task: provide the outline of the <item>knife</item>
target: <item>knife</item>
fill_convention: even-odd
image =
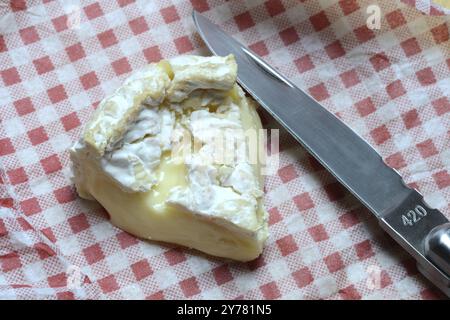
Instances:
[[[407,187],[399,174],[384,163],[381,157],[368,143],[310,96],[287,79],[250,50],[230,36],[198,12],[194,11],[193,17],[197,30],[209,49],[216,55],[224,56],[230,54],[234,55],[238,65],[238,81],[241,86],[344,186],[370,210],[378,220],[382,228],[417,261],[419,271],[446,294],[450,298],[450,224],[448,219],[439,211],[427,205],[420,193]]]

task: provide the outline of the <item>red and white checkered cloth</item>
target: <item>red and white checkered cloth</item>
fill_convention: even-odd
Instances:
[[[280,169],[277,174],[266,177],[266,206],[270,213],[270,236],[262,257],[250,263],[231,263],[167,245],[142,241],[112,226],[105,211],[96,203],[78,199],[70,179],[68,149],[78,137],[84,124],[100,100],[119,86],[126,76],[147,63],[185,53],[209,54],[192,25],[191,12],[193,8],[203,13],[249,46],[369,141],[390,165],[398,170],[407,182],[420,190],[431,204],[450,216],[450,56],[449,23],[444,11],[425,1],[288,1],[221,1],[217,0],[165,1],[128,0],[106,1],[36,1],[1,1],[0,13],[0,298],[116,298],[120,299],[233,298],[377,299],[396,298],[406,299],[443,297],[417,270],[412,259],[381,231],[374,218],[286,133],[281,131]],[[366,26],[367,8],[375,3],[381,11],[381,28],[372,30]],[[268,115],[262,113],[266,127],[277,127]]]

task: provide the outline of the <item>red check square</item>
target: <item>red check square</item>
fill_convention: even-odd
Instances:
[[[14,102],[14,105],[18,114],[18,115],[22,116],[32,112],[35,110],[31,100],[29,97],[27,97],[22,99],[21,99]]]
[[[97,2],[95,3],[94,3],[85,7],[84,10],[85,13],[89,20],[91,20],[99,17],[103,15],[104,14],[102,9],[99,3]]]
[[[406,128],[409,129],[419,126],[421,123],[419,116],[419,115],[416,109],[414,109],[402,114],[402,118]]]
[[[361,299],[361,295],[354,286],[355,285],[351,285],[347,287],[338,291],[343,300],[359,300]]]
[[[304,193],[294,197],[293,200],[297,207],[300,211],[309,209],[314,207],[314,204],[308,193]]]
[[[29,216],[37,213],[42,211],[42,210],[37,199],[35,198],[31,198],[21,202],[20,205],[21,209],[26,216]]]
[[[14,67],[7,69],[1,71],[0,73],[4,83],[6,86],[10,86],[18,83],[21,82],[21,79],[19,74],[16,68]]]
[[[356,103],[355,106],[361,116],[364,117],[376,111],[376,109],[370,97],[368,97]]]
[[[418,42],[416,38],[411,38],[402,42],[400,45],[402,48],[407,58],[418,53],[421,52],[421,49]]]
[[[47,280],[51,288],[65,287],[67,284],[67,274],[63,272],[53,276],[49,277]]]
[[[0,219],[0,236],[4,236],[7,235],[8,232],[4,223],[2,219]],[[7,207],[2,204],[3,203],[3,199],[1,199],[0,202],[0,206],[5,207]],[[11,201],[12,203],[12,198]]]
[[[33,61],[33,63],[38,74],[40,75],[51,71],[54,70],[54,66],[52,62],[48,56],[46,56],[41,58],[40,58]]]
[[[0,198],[0,207],[9,208],[13,208],[14,202],[12,198]],[[1,228],[1,226],[0,225],[0,230]],[[2,221],[1,219],[0,220],[1,221]],[[0,233],[1,235],[1,231]],[[4,228],[4,225],[3,226]],[[1,222],[0,223],[1,224]]]
[[[371,131],[370,133],[376,144],[381,144],[388,140],[391,136],[386,126],[384,125],[381,126]]]
[[[133,33],[136,35],[143,33],[149,30],[148,24],[147,23],[144,17],[139,17],[129,22],[130,27]]]
[[[35,27],[33,26],[23,29],[22,28],[19,32],[20,35],[24,44],[27,45],[35,42],[39,40],[40,40],[39,34],[37,32]]]
[[[431,32],[436,44],[440,44],[449,40],[449,32],[448,27],[446,23],[444,23],[440,25],[431,29]]]
[[[13,0],[11,1],[10,2],[10,7],[13,12],[24,11],[22,10],[27,10],[27,6],[25,0]]]
[[[268,210],[269,216],[269,225],[272,225],[282,220],[282,217],[278,209],[276,207]]]
[[[374,256],[374,253],[371,244],[369,240],[365,240],[365,241],[359,243],[355,245],[356,254],[360,260],[364,260]]]
[[[85,214],[83,213],[82,213],[68,219],[69,224],[72,230],[75,234],[83,231],[89,228],[90,225]]]
[[[265,56],[269,53],[267,47],[263,41],[259,41],[249,46],[249,48],[260,56]]]
[[[24,169],[25,168],[19,168],[17,169],[9,170],[7,173],[9,180],[12,185],[16,185],[28,181],[28,177]]]
[[[344,15],[348,15],[352,13],[359,9],[359,6],[357,0],[342,0],[338,2]]]
[[[101,44],[104,49],[114,45],[118,42],[113,30],[110,29],[97,35],[97,37]]]
[[[294,61],[295,64],[299,72],[302,73],[310,70],[314,68],[314,65],[309,55],[306,55]]]
[[[69,131],[80,126],[81,124],[81,123],[75,111],[61,118],[61,121],[65,130],[65,131]]]
[[[310,88],[309,87],[309,91],[313,98],[320,102],[321,101],[326,99],[330,97],[328,91],[323,83],[321,83],[317,85]]]
[[[80,77],[80,82],[81,82],[84,89],[87,90],[99,85],[99,81],[95,72],[93,71],[92,71]]]
[[[73,292],[68,291],[64,291],[62,292],[57,292],[56,295],[57,299],[60,300],[75,300],[75,296]]]
[[[360,80],[356,71],[355,70],[351,70],[341,74],[340,77],[343,83],[346,88],[349,88],[358,84],[359,82],[360,84]]]
[[[180,282],[180,286],[183,293],[187,298],[191,297],[201,292],[200,291],[197,281],[195,277],[191,277]]]
[[[122,58],[113,62],[112,63],[112,67],[115,73],[119,76],[125,73],[127,73],[131,71],[131,67],[126,57]]]
[[[446,187],[450,186],[450,177],[449,173],[445,170],[437,173],[433,174],[433,178],[440,189],[446,188]]]
[[[284,30],[279,33],[280,37],[282,40],[285,46],[287,46],[298,41],[299,39],[298,33],[297,32],[294,27],[291,27]]]
[[[83,253],[85,257],[87,262],[91,265],[105,258],[105,256],[99,244],[95,244],[91,246],[84,249],[83,248]]]
[[[68,27],[68,17],[67,15],[63,15],[56,18],[52,19],[52,21],[54,28],[57,32],[60,32],[66,30]]]
[[[0,261],[1,267],[3,272],[8,272],[22,267],[22,264],[19,256],[16,252],[12,252],[12,253],[3,254],[1,259]]]
[[[432,104],[436,112],[439,116],[444,114],[448,112],[450,112],[450,102],[447,97],[443,97],[433,101]]]
[[[269,0],[265,2],[265,6],[267,11],[271,17],[273,17],[284,12],[285,10],[285,8],[283,4],[280,0]]]
[[[3,36],[1,34],[0,37],[0,53],[3,52],[7,51],[7,47]]]
[[[47,90],[47,93],[52,103],[58,103],[68,98],[67,94],[63,85],[58,85],[58,86],[51,88]]]
[[[15,152],[15,150],[9,138],[2,138],[4,139],[0,139],[0,156],[4,156]]]
[[[113,274],[99,280],[98,283],[103,293],[109,293],[115,291],[119,289],[119,286]]]
[[[23,231],[28,231],[33,230],[33,228],[29,222],[23,217],[19,217],[17,220],[17,221],[20,225]]]
[[[432,70],[430,67],[425,68],[415,73],[419,81],[422,86],[427,86],[436,83],[436,79]]]
[[[392,168],[396,169],[400,169],[405,167],[407,164],[405,160],[400,152],[398,152],[386,158],[385,162]]]
[[[234,19],[238,27],[239,31],[243,31],[249,28],[254,26],[255,24],[249,12],[247,11],[234,17]]]
[[[148,63],[157,62],[161,60],[162,58],[162,56],[160,50],[158,46],[153,46],[143,50],[144,57],[145,57]]]
[[[57,240],[51,228],[50,227],[48,228],[42,229],[41,232],[53,243],[55,243]]]
[[[33,247],[37,252],[41,260],[43,260],[56,255],[56,252],[52,249],[46,244],[42,242],[38,242],[40,243],[36,243]]]
[[[176,9],[175,6],[172,5],[172,6],[161,9],[160,12],[166,24],[168,24],[176,21],[180,19],[180,18]]]
[[[260,255],[259,257],[251,261],[246,263],[249,269],[249,270],[253,271],[258,269],[266,265],[266,263],[264,259],[263,255]]]
[[[329,236],[323,224],[322,224],[315,226],[308,229],[308,232],[315,242],[325,241],[325,240],[329,239]]]
[[[229,282],[233,279],[233,277],[227,265],[225,264],[216,268],[212,271],[216,282],[219,286]]]
[[[298,247],[292,235],[288,235],[276,241],[276,242],[282,256],[286,256],[298,250]]]
[[[427,158],[432,156],[438,154],[438,151],[433,142],[431,139],[426,140],[416,145],[419,151],[423,158]]]
[[[138,239],[134,236],[133,236],[126,232],[121,232],[115,236],[117,237],[117,238],[121,248],[124,249],[125,249],[131,246],[135,245],[139,243]]]
[[[310,271],[307,267],[305,267],[293,273],[292,275],[296,283],[299,288],[302,288],[308,285],[313,282],[314,279],[313,276]]]
[[[135,2],[135,0],[119,0],[117,1],[120,7],[124,7],[130,4]]]
[[[188,37],[189,36],[184,36],[174,40],[175,45],[179,53],[182,54],[193,50],[194,48],[192,43]]]
[[[150,265],[146,259],[143,259],[131,265],[131,268],[136,279],[137,280],[139,281],[146,278],[152,274],[153,270],[151,269]]]
[[[385,53],[380,53],[371,57],[369,60],[371,63],[374,69],[378,72],[383,70],[389,67],[391,64],[389,59]]]
[[[286,183],[298,177],[298,174],[297,174],[293,165],[289,165],[285,167],[278,170],[278,174],[283,183]]]
[[[405,94],[406,92],[406,91],[402,84],[401,80],[396,80],[388,85],[386,88],[386,90],[391,99],[394,99],[399,97]]]
[[[170,249],[170,250],[164,253],[164,255],[168,263],[172,266],[180,263],[186,261],[186,257],[183,252],[182,252],[177,249]]]
[[[309,19],[315,30],[316,31],[318,32],[324,29],[330,25],[330,22],[327,17],[324,11],[322,11],[310,17]]]
[[[354,32],[356,36],[357,39],[362,43],[366,42],[374,38],[375,36],[374,32],[371,30],[365,25],[363,26],[358,28],[354,30]]]
[[[280,291],[277,285],[273,280],[272,282],[265,284],[260,287],[260,289],[265,299],[270,300],[276,299],[280,297],[281,295]]]
[[[210,8],[208,4],[207,0],[190,0],[190,1],[192,5],[193,9],[201,13],[205,11],[208,11]]]
[[[48,140],[49,139],[47,134],[44,128],[42,126],[38,128],[32,130],[27,133],[32,145],[37,145],[42,143]]]
[[[342,46],[339,40],[336,40],[336,41],[330,44],[325,47],[325,50],[330,59],[335,59],[341,57],[345,55],[345,51]]]
[[[359,214],[357,211],[353,210],[353,211],[346,212],[346,213],[339,217],[339,220],[342,225],[345,228],[343,229],[347,229],[358,224],[359,222]]]
[[[341,255],[337,252],[334,253],[324,258],[324,261],[329,271],[332,273],[336,272],[340,270],[344,267],[344,264],[342,260]]]
[[[66,48],[66,52],[71,62],[74,62],[85,57],[86,55],[81,43],[77,43],[73,45]]]
[[[400,8],[396,10],[391,12],[386,15],[386,19],[391,28],[394,29],[405,24],[406,24],[406,20],[401,12]]]
[[[54,194],[58,202],[61,204],[73,201],[75,199],[75,195],[73,191],[70,186],[68,186],[56,190],[55,189]]]

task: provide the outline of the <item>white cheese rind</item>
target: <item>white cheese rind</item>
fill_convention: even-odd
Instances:
[[[121,140],[118,141],[113,149],[104,154],[100,161],[100,165],[104,172],[108,175],[125,190],[131,192],[144,192],[149,190],[157,181],[155,170],[159,166],[162,153],[170,148],[171,144],[170,140],[175,122],[175,117],[172,111],[155,107],[144,107],[138,115],[136,120],[131,124]]]
[[[84,198],[97,200],[109,211],[114,224],[140,237],[172,242],[192,247],[211,254],[244,261],[253,259],[261,252],[263,243],[267,236],[267,214],[263,207],[262,188],[259,166],[249,163],[246,154],[247,148],[244,130],[250,128],[260,128],[258,116],[240,88],[236,85],[237,67],[233,57],[207,57],[185,56],[154,64],[133,74],[112,96],[104,99],[80,139],[71,150],[77,192]],[[178,154],[176,148],[185,133],[195,147],[189,155]],[[226,144],[217,149],[217,137],[224,137]],[[176,223],[183,223],[186,229],[176,227]],[[225,157],[217,157],[217,151],[225,153]],[[195,223],[199,223],[197,235],[194,231]],[[187,220],[190,215],[195,220]],[[227,150],[233,144],[235,148]]]
[[[168,90],[168,99],[172,102],[180,102],[187,98],[193,91],[200,89],[212,89],[226,91],[231,90],[236,81],[237,71],[237,65],[232,55],[225,57],[211,57],[189,56],[182,56],[174,58],[169,61],[174,73],[174,77]]]
[[[128,124],[134,120],[142,108],[144,103],[153,106],[157,106],[162,102],[165,97],[166,91],[170,83],[169,77],[162,66],[155,64],[151,64],[126,80],[123,86],[118,89],[110,96],[102,100],[99,105],[90,122],[86,125],[82,139],[89,148],[97,155],[101,156],[105,153],[106,149],[116,142],[123,134],[127,130]]]
[[[200,149],[186,158],[187,175],[188,185],[184,187],[174,188],[169,195],[168,204],[181,206],[194,213],[208,217],[225,220],[246,231],[256,231],[258,227],[258,221],[256,213],[258,209],[258,200],[262,195],[258,181],[257,174],[252,166],[246,162],[246,158],[237,153],[247,151],[244,134],[243,126],[240,119],[239,107],[229,100],[227,105],[223,105],[220,110],[213,112],[204,109],[193,111],[185,122],[194,140],[199,141],[202,145]],[[231,139],[234,143],[227,146],[226,142],[227,138]],[[218,142],[223,148],[216,147]],[[239,144],[244,145],[241,149]]]

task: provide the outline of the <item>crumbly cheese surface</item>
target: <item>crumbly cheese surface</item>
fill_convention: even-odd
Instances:
[[[174,113],[166,109],[160,109],[156,107],[145,107],[140,110],[135,121],[131,124],[121,140],[117,142],[115,147],[104,154],[100,161],[101,168],[117,183],[123,188],[130,191],[147,191],[158,181],[155,175],[156,169],[159,166],[162,153],[171,149],[171,138],[175,122],[175,118]]]
[[[260,128],[260,122],[253,104],[236,84],[237,66],[232,55],[225,57],[182,56],[151,65],[135,73],[126,80],[123,86],[101,102],[92,119],[86,126],[81,138],[71,150],[76,187],[81,197],[98,200],[110,212],[113,222],[120,227],[140,237],[177,243],[215,255],[241,260],[250,260],[260,254],[264,240],[267,236],[267,216],[262,203],[262,183],[258,164],[249,162],[246,130]],[[198,224],[197,234],[183,235],[190,228],[185,224],[185,230],[170,225],[169,218],[176,224],[190,216],[193,229]],[[200,239],[202,229],[204,225],[204,239]],[[241,254],[235,251],[244,245]],[[214,229],[218,238],[210,234]]]

